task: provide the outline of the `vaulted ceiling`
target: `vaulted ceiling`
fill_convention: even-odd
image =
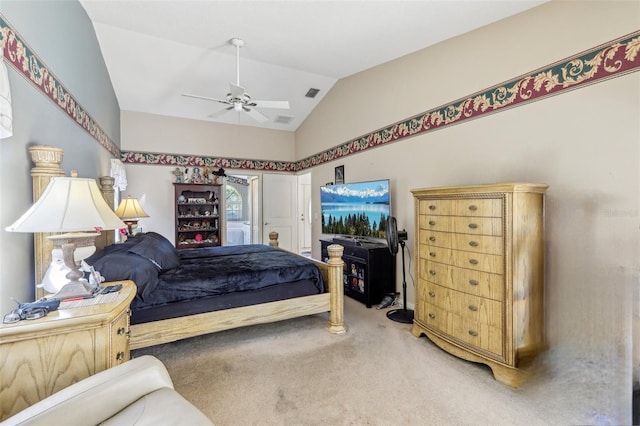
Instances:
[[[338,80],[539,5],[547,0],[432,0],[290,1],[138,0],[80,0],[94,25],[98,39],[121,109],[163,115],[292,131],[300,125]],[[237,36],[246,43],[239,51],[239,81],[254,100],[287,100],[291,109],[259,109],[269,120],[260,124],[245,113],[232,110],[216,118],[208,116],[225,108],[221,103],[181,96],[190,93],[223,100],[238,77],[236,49],[229,41]],[[304,97],[311,88],[320,90],[315,98]]]

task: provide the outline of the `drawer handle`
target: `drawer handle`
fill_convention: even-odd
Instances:
[[[475,211],[479,208],[475,205],[471,205],[467,208],[471,211]]]
[[[478,312],[478,307],[475,305],[470,305],[468,306],[469,310],[476,312],[477,310]]]
[[[478,247],[478,242],[474,241],[470,241],[469,244],[472,247]]]
[[[468,331],[469,335],[470,335],[474,337],[477,337],[478,335],[477,331],[473,330],[470,330]]]
[[[431,252],[428,254],[432,257],[436,257],[436,253],[435,252]]]
[[[473,286],[476,286],[480,283],[476,280],[474,279],[470,279],[472,280],[469,280],[469,284]]]
[[[436,271],[434,270],[429,270],[429,274],[433,276],[437,275],[436,274]]]
[[[429,209],[431,210],[435,210],[436,208],[436,206],[434,205],[429,205]]]
[[[126,329],[124,327],[120,327],[119,329],[118,327],[117,333],[118,335],[122,335],[126,333]]]
[[[430,313],[428,315],[430,319],[435,319],[436,316],[434,315],[436,314]]]
[[[434,226],[435,225],[435,221],[432,220],[427,223],[431,226]]]
[[[473,265],[477,265],[478,264],[478,260],[474,259],[471,259],[470,258],[469,263]]]
[[[469,228],[474,229],[478,228],[478,225],[475,223],[471,223],[467,226],[469,226]]]
[[[116,360],[119,361],[120,361],[124,360],[124,356],[125,356],[124,352],[120,351],[122,352],[118,352],[116,356]]]
[[[436,241],[436,238],[434,236],[430,236],[432,237],[429,237],[429,241],[434,242]]]
[[[428,293],[430,297],[435,297],[435,292],[431,291],[428,292]]]

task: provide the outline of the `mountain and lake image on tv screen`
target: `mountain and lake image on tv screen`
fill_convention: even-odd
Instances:
[[[336,234],[380,238],[386,238],[386,224],[390,214],[390,203],[389,180],[382,180],[321,186],[322,234]]]

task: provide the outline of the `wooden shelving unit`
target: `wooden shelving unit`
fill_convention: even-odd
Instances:
[[[222,230],[224,226],[224,214],[222,198],[222,184],[196,184],[174,183],[175,205],[175,243],[177,249],[217,246],[222,245]]]

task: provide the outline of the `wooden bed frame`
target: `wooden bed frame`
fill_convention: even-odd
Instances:
[[[314,259],[310,259],[320,267],[326,289],[325,293],[266,303],[182,317],[131,325],[130,349],[136,349],[171,342],[200,335],[246,326],[272,322],[325,312],[329,312],[328,330],[332,333],[339,334],[346,333],[347,327],[344,322],[344,296],[342,280],[343,272],[343,247],[339,245],[330,245],[328,249],[329,261],[325,263]],[[269,245],[278,247],[277,233],[271,232]]]
[[[174,341],[186,338],[239,327],[277,321],[325,312],[329,312],[329,321],[328,328],[331,333],[338,334],[346,333],[347,327],[344,322],[344,296],[342,279],[343,263],[342,259],[343,247],[339,245],[330,245],[328,249],[329,261],[325,263],[312,259],[320,268],[325,284],[325,293],[268,303],[151,322],[131,326],[130,349],[136,349]],[[38,199],[52,178],[66,175],[60,167],[63,153],[61,149],[49,146],[34,146],[29,150],[35,166],[32,170],[34,202]],[[34,248],[36,283],[40,283],[50,262],[51,244],[45,237],[52,234],[35,233]],[[104,176],[99,179],[99,186],[107,203],[113,208],[112,178]],[[109,233],[105,233],[105,240],[96,241],[98,249],[113,243],[113,238],[109,239]],[[277,233],[271,232],[269,245],[278,247]],[[44,296],[43,289],[36,287],[36,299]]]

